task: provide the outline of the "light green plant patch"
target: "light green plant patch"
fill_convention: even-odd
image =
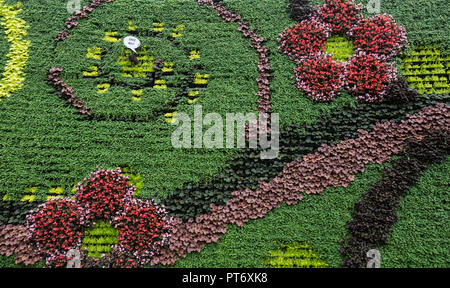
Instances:
[[[307,242],[302,243],[281,243],[281,247],[275,250],[269,251],[269,258],[263,261],[263,265],[268,268],[324,268],[328,267],[328,264],[321,260],[319,258],[313,250],[309,246]]]
[[[134,196],[139,196],[140,193],[144,185],[144,182],[142,177],[140,173],[136,173],[132,168],[126,167],[124,168],[122,168],[122,175],[127,176],[128,178],[128,182],[135,187],[136,187],[136,189],[134,193]]]
[[[449,76],[450,78],[450,57],[444,57],[438,47],[431,45],[426,46],[416,46],[411,48],[409,54],[402,60],[401,67],[401,73],[405,76],[410,87],[416,89],[421,94],[443,94],[450,93]]]
[[[85,232],[85,236],[82,241],[82,249],[86,249],[89,256],[98,258],[102,256],[102,254],[108,254],[111,250],[111,246],[117,243],[118,230],[116,229],[110,224],[106,222],[98,222],[95,226],[86,231]]]
[[[332,58],[336,61],[340,62],[344,62],[348,60],[350,56],[354,54],[353,42],[348,40],[344,37],[338,36],[333,36],[327,40],[325,48],[325,52],[332,54]]]

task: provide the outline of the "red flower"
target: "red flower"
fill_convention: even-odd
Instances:
[[[344,83],[342,76],[344,70],[342,65],[334,61],[331,56],[327,55],[328,56],[308,59],[300,63],[299,67],[296,70],[297,87],[301,90],[307,93],[307,96],[314,101],[323,102],[328,102],[334,99],[340,92],[343,87]]]
[[[82,212],[78,208],[77,204],[73,200],[64,199],[62,200],[50,200],[41,205],[37,209],[27,216],[27,220],[31,233],[30,237],[32,238],[40,253],[52,254],[62,249],[66,249],[78,245],[83,234],[83,227],[81,219]],[[76,215],[76,217],[72,217],[72,215]]]
[[[84,180],[76,189],[77,189],[76,199],[80,206],[86,210],[90,210],[89,216],[98,219],[109,219],[118,211],[122,210],[125,204],[125,197],[127,196],[131,197],[134,191],[134,190],[124,177],[117,171],[99,169],[95,172],[91,173],[89,177]]]
[[[319,13],[319,16],[322,21],[328,24],[332,31],[337,34],[343,34],[347,32],[360,18],[358,14],[358,10],[356,9],[355,5],[347,0],[326,0]]]
[[[377,15],[368,19],[363,19],[356,24],[349,32],[349,35],[354,38],[354,45],[357,50],[365,52],[369,54],[383,55],[389,57],[393,57],[398,55],[404,47],[408,44],[406,36],[406,30],[402,27],[397,25],[390,15]]]
[[[279,48],[280,51],[286,54],[291,58],[295,60],[301,59],[306,56],[317,53],[325,50],[325,43],[327,36],[327,32],[325,28],[316,21],[302,21],[301,23],[290,27],[282,34],[278,40],[281,44]]]
[[[142,257],[151,257],[165,242],[167,233],[169,232],[169,220],[166,220],[166,214],[165,210],[157,208],[153,203],[133,199],[125,208],[123,215],[116,217],[114,220],[119,231],[118,240],[120,244],[120,249],[125,251],[127,253],[136,254],[136,253]]]
[[[392,66],[389,65],[374,55],[366,55],[362,53],[351,58],[346,68],[346,73],[347,89],[359,99],[368,102],[380,102],[383,98],[388,83],[395,79],[395,71]]]

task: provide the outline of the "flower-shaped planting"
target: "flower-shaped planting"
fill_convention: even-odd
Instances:
[[[353,95],[362,101],[371,102],[380,102],[385,94],[387,88],[396,78],[396,70],[391,62],[393,57],[398,56],[407,45],[406,30],[402,27],[397,25],[390,15],[377,15],[367,19],[363,18],[358,10],[362,8],[347,0],[326,0],[322,6],[316,7],[310,18],[288,28],[279,38],[279,50],[295,61],[298,66],[295,70],[297,87],[306,94],[308,98],[318,102],[330,102],[338,95],[344,87]]]
[[[166,211],[151,201],[144,201],[132,198],[136,188],[127,182],[128,178],[121,175],[121,171],[118,167],[116,170],[97,169],[76,186],[76,193],[73,199],[52,199],[41,205],[27,216],[27,224],[29,231],[29,238],[39,253],[45,256],[47,265],[55,267],[64,267],[70,259],[68,252],[73,249],[78,250],[82,249],[83,257],[90,258],[86,255],[98,255],[88,248],[94,244],[101,247],[103,252],[110,252],[113,256],[109,257],[103,253],[99,259],[85,259],[84,263],[103,265],[106,260],[108,266],[119,267],[133,267],[145,265],[150,262],[153,256],[158,254],[159,250],[166,245],[170,234],[172,218],[167,217]],[[100,240],[93,241],[94,231],[105,234],[99,227],[108,232],[112,229],[108,235],[118,235],[115,239],[108,238],[106,242],[99,243]],[[109,249],[104,249],[105,243],[110,245]]]

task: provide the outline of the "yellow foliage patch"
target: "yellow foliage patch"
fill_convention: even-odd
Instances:
[[[25,78],[24,67],[25,67],[29,57],[28,52],[30,44],[30,41],[22,39],[27,35],[26,29],[29,27],[25,25],[25,20],[15,17],[22,11],[20,2],[15,5],[10,5],[12,6],[5,5],[3,0],[0,0],[0,9],[1,25],[4,29],[6,33],[6,39],[10,44],[9,52],[6,56],[8,59],[3,72],[0,82],[0,100],[21,89]]]

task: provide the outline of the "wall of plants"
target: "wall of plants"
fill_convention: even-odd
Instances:
[[[375,248],[383,253],[383,267],[448,267],[445,237],[447,230],[443,214],[448,183],[448,137],[450,125],[448,40],[443,0],[424,2],[421,10],[411,0],[382,2],[380,15],[369,14],[363,5],[345,0],[306,1],[246,0],[181,0],[165,1],[83,0],[81,10],[70,16],[58,0],[49,0],[45,7],[37,0],[21,1],[0,0],[0,70],[0,131],[0,267],[65,267],[81,261],[81,267],[251,267],[286,268],[365,267],[367,250]],[[255,112],[280,113],[280,155],[275,159],[260,159],[260,149],[174,149],[170,140],[178,112],[193,116],[193,105],[202,105],[203,113]],[[122,39],[131,34],[143,41],[135,56],[123,47]],[[424,245],[420,250],[408,244],[410,237]],[[430,208],[420,208],[420,197],[426,198]]]

